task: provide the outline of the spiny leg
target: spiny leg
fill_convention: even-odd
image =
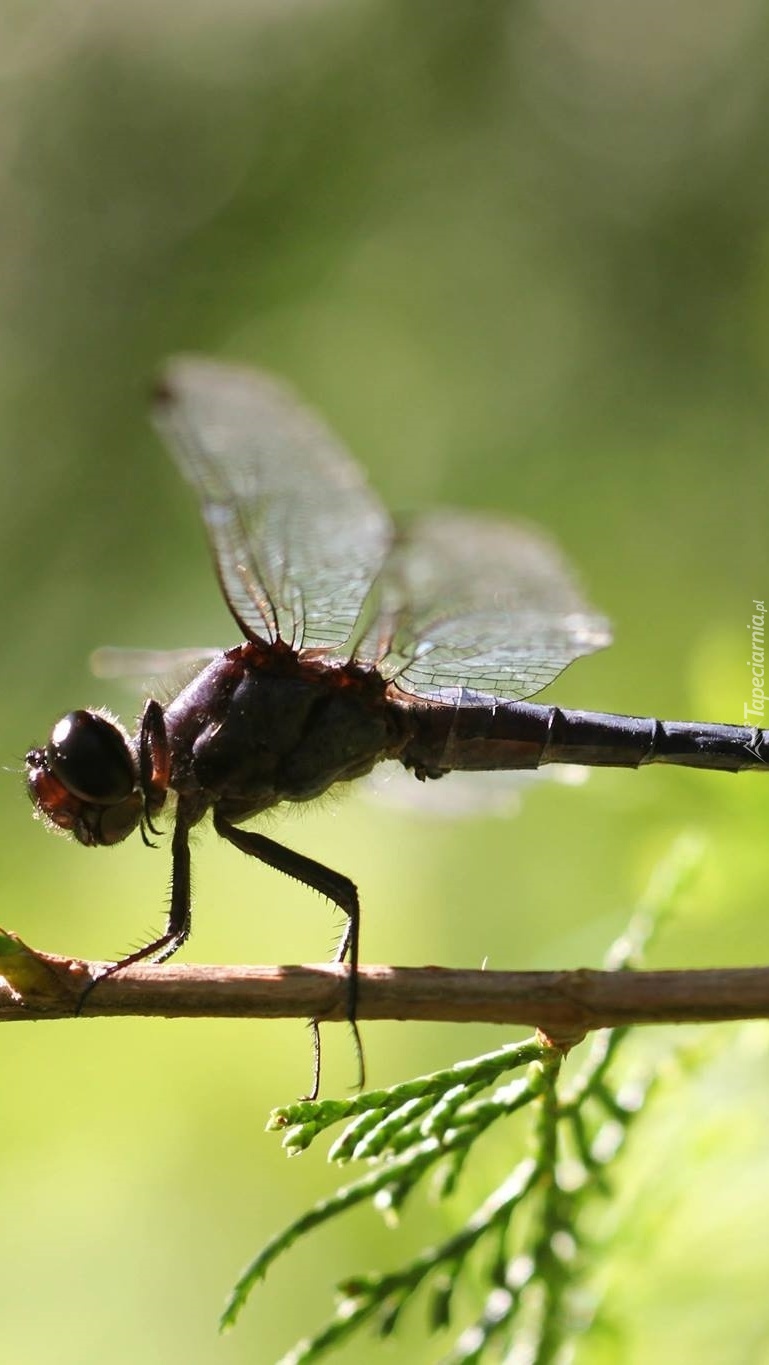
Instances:
[[[139,748],[140,785],[144,796],[144,821],[152,834],[159,834],[152,821],[152,817],[160,811],[165,801],[170,781],[171,759],[163,710],[159,702],[150,698],[145,705],[140,729]],[[142,825],[142,835],[144,842],[149,843]]]
[[[171,896],[166,928],[163,934],[144,946],[104,969],[86,987],[79,1001],[77,1013],[81,1014],[84,1003],[93,989],[101,981],[126,967],[148,960],[158,964],[166,960],[181,947],[189,935],[191,924],[191,893],[189,832],[192,822],[192,811],[181,798],[177,807],[172,846],[172,875]]]
[[[334,963],[342,963],[349,956],[350,971],[348,980],[347,1018],[353,1033],[358,1060],[358,1088],[362,1090],[365,1080],[365,1066],[362,1044],[356,1020],[358,984],[360,910],[357,889],[349,878],[304,855],[289,849],[259,832],[241,830],[231,824],[218,811],[214,810],[214,826],[219,835],[248,855],[314,889],[335,903],[349,917],[334,958]],[[313,1083],[309,1099],[317,1098],[320,1080],[320,1045],[319,1020],[311,1020],[314,1056]]]

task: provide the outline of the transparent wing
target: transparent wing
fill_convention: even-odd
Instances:
[[[392,539],[391,521],[350,456],[320,420],[301,406],[290,390],[266,374],[190,356],[170,360],[156,389],[154,418],[184,477],[196,491],[225,596],[232,612],[247,637],[307,646],[345,649],[372,581],[379,571]]]
[[[586,605],[558,548],[535,529],[483,516],[443,510],[416,518],[398,540],[378,582],[379,617],[362,642],[358,657],[377,662],[383,674],[408,692],[432,700],[471,704],[495,698],[521,700],[543,689],[572,661],[610,643],[608,622]]]
[[[545,769],[497,771],[449,772],[439,780],[420,782],[398,762],[387,760],[378,764],[359,784],[361,795],[381,805],[431,819],[484,818],[495,814],[507,816],[515,813],[532,787],[553,782],[571,786],[584,784],[588,779],[588,769],[571,765],[551,766]]]
[[[95,677],[107,680],[116,680],[128,678],[153,678],[203,665],[222,653],[221,647],[192,647],[164,650],[111,646],[103,646],[92,651],[89,660],[90,669]]]
[[[104,646],[92,651],[89,660],[91,672],[98,678],[121,683],[123,692],[128,696],[146,698],[148,694],[161,700],[169,700],[178,694],[207,663],[223,654],[222,648],[193,647],[164,650]]]

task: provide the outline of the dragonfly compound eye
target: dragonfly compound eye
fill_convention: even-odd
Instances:
[[[56,723],[45,751],[46,768],[72,795],[92,804],[109,806],[123,801],[131,795],[136,783],[135,767],[126,739],[114,724],[98,714],[85,710],[70,712]]]

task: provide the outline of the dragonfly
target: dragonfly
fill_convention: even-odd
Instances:
[[[355,1034],[362,1084],[363,1062],[356,1021],[360,927],[360,898],[352,879],[242,824],[278,804],[310,802],[331,787],[364,777],[384,760],[395,761],[422,783],[459,771],[535,769],[546,764],[635,767],[655,762],[722,770],[765,769],[769,761],[769,731],[741,726],[684,722],[574,710],[531,701],[570,664],[610,643],[609,622],[586,603],[559,549],[540,530],[493,516],[448,509],[428,511],[396,525],[341,442],[282,382],[264,372],[193,356],[169,360],[153,389],[153,420],[183,477],[195,492],[222,591],[243,639],[209,659],[170,702],[148,699],[134,736],[104,710],[76,709],[56,721],[47,743],[26,754],[27,784],[37,814],[87,847],[115,845],[139,829],[146,844],[159,832],[155,823],[169,798],[174,798],[170,903],[163,933],[104,970],[108,974],[144,960],[164,962],[187,940],[191,925],[190,831],[210,812],[217,834],[241,851],[328,897],[347,917],[334,961],[349,962],[347,1016]],[[313,1093],[318,1093],[320,1059],[318,1025],[314,1020],[315,1058]]]

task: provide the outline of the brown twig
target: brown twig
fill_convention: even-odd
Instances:
[[[485,1022],[536,1027],[555,1039],[566,1040],[596,1028],[632,1024],[704,1022],[769,1017],[769,967],[668,971],[601,971],[589,969],[542,972],[458,970],[435,967],[393,967],[361,966],[357,1017],[367,1019]],[[346,969],[330,965],[276,966],[218,966],[169,963],[161,966],[138,965],[104,978],[88,995],[82,1010],[83,1017],[127,1015],[171,1017],[301,1017],[343,1020],[346,1007]],[[13,948],[0,956],[0,1020],[37,1020],[75,1016],[84,990],[107,964],[39,954],[11,936],[1,941]]]

